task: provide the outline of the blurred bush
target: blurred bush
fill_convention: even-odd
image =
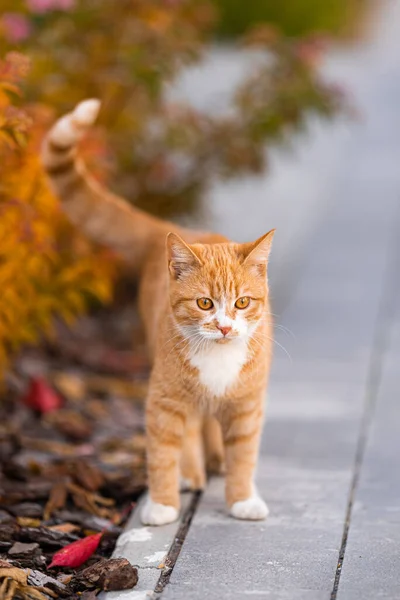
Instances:
[[[165,85],[178,75],[182,69],[198,60],[208,38],[214,34],[217,21],[213,3],[205,0],[22,0],[3,0],[3,51],[17,46],[31,58],[32,68],[24,87],[28,101],[45,103],[60,115],[86,96],[102,98],[103,106],[98,136],[106,141],[109,151],[100,167],[102,175],[112,181],[115,189],[129,199],[151,211],[163,214],[190,210],[212,178],[216,176],[232,177],[243,173],[261,171],[265,165],[265,142],[277,141],[288,129],[302,125],[305,114],[311,111],[330,115],[338,100],[316,75],[313,62],[303,51],[305,42],[293,42],[270,31],[259,44],[265,51],[265,65],[239,89],[229,116],[215,118],[196,112],[192,107],[172,105],[165,102]]]
[[[57,315],[70,322],[85,309],[89,300],[95,298],[103,302],[111,298],[111,283],[113,264],[106,251],[96,251],[73,230],[61,213],[57,201],[49,191],[38,158],[38,142],[41,132],[41,126],[48,121],[41,112],[16,107],[12,101],[20,95],[19,84],[27,76],[28,62],[23,56],[13,53],[0,63],[0,162],[1,166],[0,195],[0,378],[9,357],[21,344],[35,342],[41,334],[51,334],[53,317]]]
[[[324,1],[315,0],[260,0],[214,0],[220,12],[218,31],[222,36],[229,37],[242,34],[247,28],[266,21],[278,27],[287,36],[303,36],[315,32],[329,34],[335,36],[345,36],[350,34],[356,29],[358,20],[368,0],[328,0]]]
[[[188,211],[193,208],[213,178],[260,172],[266,167],[266,144],[282,140],[292,131],[302,128],[310,112],[328,116],[334,113],[341,103],[340,95],[320,80],[315,70],[321,46],[314,40],[290,40],[268,26],[261,26],[249,33],[244,41],[260,51],[265,61],[237,90],[230,108],[224,116],[213,116],[198,112],[193,107],[168,103],[165,98],[165,88],[185,67],[199,60],[208,39],[215,34],[216,16],[213,3],[205,0],[2,0],[2,15],[0,19],[0,56],[17,49],[22,55],[11,54],[1,65],[0,142],[1,177],[0,200],[0,277],[2,292],[0,299],[0,368],[9,350],[49,329],[52,313],[69,318],[83,310],[89,293],[103,300],[110,296],[112,261],[105,252],[88,245],[65,221],[46,184],[38,159],[40,139],[52,119],[69,110],[79,101],[88,97],[100,97],[103,105],[100,123],[82,149],[97,175],[134,203],[160,214]],[[22,56],[29,56],[30,70]],[[26,100],[20,99],[20,87]]]

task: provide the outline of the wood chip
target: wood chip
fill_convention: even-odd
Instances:
[[[104,559],[99,561],[93,565],[83,570],[79,575],[81,579],[106,591],[114,591],[130,589],[136,585],[138,581],[138,572],[137,568],[132,566],[128,560],[124,558],[116,558],[114,559]]]
[[[39,548],[39,543],[27,543],[15,542],[8,552],[9,557],[17,557],[22,556],[31,555],[36,552]]]

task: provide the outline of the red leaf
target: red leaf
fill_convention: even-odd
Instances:
[[[55,566],[78,567],[88,560],[97,549],[103,534],[102,532],[100,533],[88,536],[80,540],[74,542],[66,546],[54,554],[52,561],[48,568]]]
[[[31,408],[39,411],[42,413],[47,413],[59,409],[62,405],[62,400],[49,386],[43,378],[32,378],[28,389],[22,400],[23,403]]]

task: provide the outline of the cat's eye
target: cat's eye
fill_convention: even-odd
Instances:
[[[197,305],[203,310],[209,310],[214,307],[212,300],[204,297],[197,300]]]
[[[247,297],[242,297],[237,300],[235,304],[235,307],[239,309],[244,309],[248,307],[250,303],[250,298],[246,296]]]

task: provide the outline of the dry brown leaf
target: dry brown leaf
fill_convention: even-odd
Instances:
[[[92,435],[92,427],[88,420],[85,417],[75,410],[62,409],[56,412],[50,413],[46,416],[46,421],[56,428],[61,433],[72,440],[77,442],[86,440]]]
[[[53,598],[57,598],[59,597],[57,593],[50,589],[46,587],[38,587],[34,588],[35,592],[37,589],[37,591],[42,592],[49,596]]]
[[[94,494],[75,484],[69,482],[68,489],[72,496],[75,505],[80,508],[90,513],[103,518],[109,519],[111,516],[111,511],[103,506],[110,506],[114,505],[114,500],[110,499]],[[102,506],[98,506],[99,503]]]
[[[72,580],[74,575],[62,573],[59,573],[57,577],[57,580],[63,584],[67,586]]]
[[[23,585],[27,585],[27,573],[23,570],[16,567],[0,567],[0,579],[7,578],[11,579]]]
[[[63,523],[56,525],[48,526],[47,528],[51,530],[57,531],[63,533],[72,533],[79,530],[80,528],[79,526],[72,523]]]
[[[67,487],[65,482],[57,482],[53,487],[51,491],[49,499],[46,504],[44,512],[44,520],[48,520],[55,511],[64,507],[66,501],[67,495]]]
[[[31,518],[27,517],[17,517],[17,521],[20,526],[23,527],[40,527],[41,523],[40,519]]]
[[[85,378],[88,392],[105,394],[105,392],[111,396],[120,396],[135,399],[144,400],[147,394],[148,386],[147,382],[143,381],[130,381],[117,378],[98,375],[90,375]]]
[[[5,600],[12,600],[13,597],[17,588],[18,584],[15,580],[13,580],[6,578],[8,579],[5,579],[2,586],[0,590],[1,597]]]
[[[43,595],[41,591],[38,591],[42,588],[36,588],[31,586],[18,586],[18,591],[22,596],[24,598],[27,600],[47,600],[47,598]],[[46,594],[48,594],[48,592],[47,588],[42,589],[44,590],[46,589]],[[54,596],[52,597],[58,597],[56,596],[52,595]]]
[[[57,389],[65,396],[69,399],[76,402],[84,399],[86,394],[86,387],[84,381],[80,376],[64,372],[52,372],[50,377]]]
[[[21,436],[21,443],[23,447],[27,449],[36,450],[51,454],[58,456],[71,456],[75,457],[77,453],[77,449],[76,445],[45,439],[29,437],[25,436]]]
[[[70,474],[76,482],[88,491],[94,492],[104,485],[104,478],[100,470],[95,467],[87,461],[82,460],[71,463],[70,468]]]

